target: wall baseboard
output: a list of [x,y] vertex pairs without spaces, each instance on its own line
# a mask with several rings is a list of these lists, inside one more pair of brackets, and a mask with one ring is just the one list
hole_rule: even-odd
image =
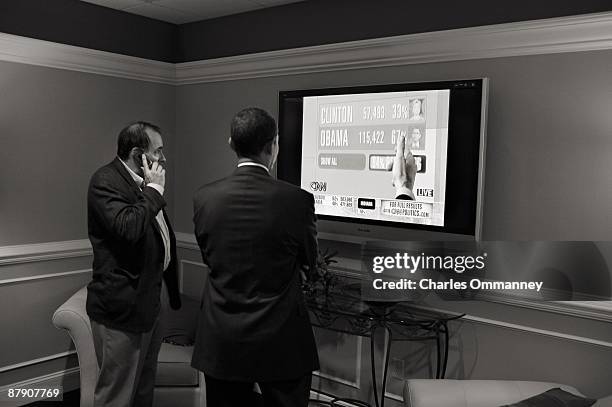
[[[310,394],[310,400],[319,400],[323,402],[329,402],[334,399],[334,397],[322,392],[319,392],[311,389]],[[345,407],[359,407],[359,405],[348,402],[338,401],[334,405]],[[385,392],[385,398],[392,399],[398,401],[403,402],[403,397],[392,394]]]
[[0,367],[0,373],[18,369],[49,361],[68,357],[72,355],[76,355],[77,354],[76,350],[72,350],[64,352],[35,359],[34,359],[19,363],[11,365],[5,366]]
[[565,17],[415,34],[298,48],[175,64],[155,61],[73,46],[0,33],[0,60],[144,81],[175,85],[184,85],[341,70],[372,68],[437,62],[602,50],[612,49],[612,12]]
[[[316,391],[311,389],[310,394],[310,399],[315,400],[320,400],[324,402],[329,402],[335,398],[325,393],[319,392]],[[337,403],[338,406],[347,407],[359,407],[357,404],[353,404],[348,402],[340,402],[342,401],[338,402]]]
[[78,389],[80,386],[80,371],[79,367],[72,368],[37,377],[0,387],[0,404],[4,407],[14,407],[23,405],[33,402],[26,399],[8,399],[8,390],[18,388],[25,389],[52,389],[60,387],[64,393]]

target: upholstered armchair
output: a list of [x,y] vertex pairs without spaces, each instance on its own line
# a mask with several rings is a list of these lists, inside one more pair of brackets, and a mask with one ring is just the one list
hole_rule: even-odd
[[[159,354],[155,393],[155,406],[192,407],[206,407],[204,376],[190,366],[192,346],[182,346],[163,343]],[[93,397],[98,371],[98,367],[95,354],[90,322],[85,307],[87,295],[87,289],[83,287],[56,310],[52,319],[54,325],[58,328],[66,330],[70,336],[75,346],[78,358],[80,371],[80,407],[93,407]],[[195,318],[174,318],[184,321],[189,324],[196,323]],[[190,304],[188,300],[183,303]]]
[[[580,392],[571,386],[553,383],[529,381],[478,380],[413,379],[405,381],[404,392],[404,399],[406,407],[492,407],[512,404],[555,388],[559,388],[574,395],[582,396]],[[596,401],[593,407],[612,407],[612,396]]]

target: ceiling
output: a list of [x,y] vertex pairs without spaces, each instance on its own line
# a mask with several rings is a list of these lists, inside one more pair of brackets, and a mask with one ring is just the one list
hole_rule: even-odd
[[80,0],[86,2],[164,21],[176,24],[180,24],[203,20],[233,14],[302,1],[305,0]]

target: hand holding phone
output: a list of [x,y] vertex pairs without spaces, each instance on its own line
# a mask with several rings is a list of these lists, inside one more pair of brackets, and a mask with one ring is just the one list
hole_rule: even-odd
[[[146,162],[148,166],[149,169],[151,169],[153,163],[146,155],[143,149],[139,148],[136,149],[136,154],[142,156],[143,156],[146,158]],[[144,165],[142,167],[140,167],[144,169]],[[144,160],[143,159],[143,164],[144,164]]]
[[142,155],[142,160],[144,176],[145,183],[154,183],[159,185],[165,188],[165,170],[162,165],[157,162],[153,162],[148,159],[144,153]]

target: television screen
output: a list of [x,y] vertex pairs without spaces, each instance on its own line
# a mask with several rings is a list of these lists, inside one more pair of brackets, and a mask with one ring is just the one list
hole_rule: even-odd
[[[481,171],[483,79],[461,81],[390,85],[281,92],[279,121],[280,147],[278,176],[314,194],[316,214],[323,219],[425,229],[464,234],[475,234]],[[414,184],[407,195],[392,185],[394,166],[402,165],[410,152],[417,167]],[[397,151],[404,160],[396,158]]]
[[[418,224],[444,226],[444,211],[448,132],[449,90],[431,90],[429,91],[393,92],[317,96],[303,97],[301,172],[301,187],[315,194],[316,214]],[[415,201],[396,199],[391,174],[398,140],[413,154],[417,168],[413,191]]]

